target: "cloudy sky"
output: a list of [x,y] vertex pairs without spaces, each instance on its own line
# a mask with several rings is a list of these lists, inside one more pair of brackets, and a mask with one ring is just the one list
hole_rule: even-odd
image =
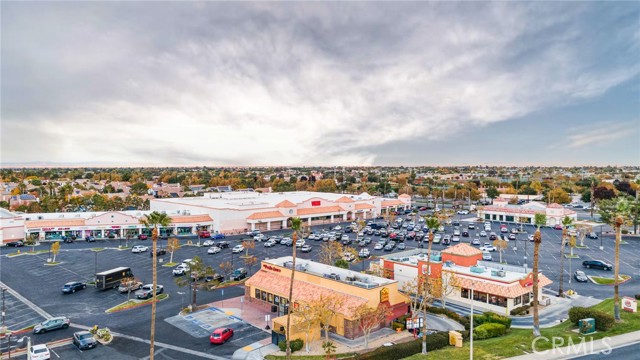
[[424,2],[275,3],[169,2],[2,2],[1,101],[1,162],[5,167],[18,164],[173,165],[451,165],[467,164],[528,165],[640,164],[640,5],[631,2],[538,2],[534,3]]

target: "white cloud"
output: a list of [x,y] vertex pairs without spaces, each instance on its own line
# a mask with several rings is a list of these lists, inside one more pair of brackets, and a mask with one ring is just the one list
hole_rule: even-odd
[[[82,28],[85,33],[66,44],[59,62],[54,49],[44,55],[52,72],[62,68],[71,81],[60,89],[59,100],[65,103],[62,110],[34,113],[16,111],[5,117],[3,128],[3,162],[44,160],[84,162],[117,161],[126,164],[225,164],[342,165],[372,164],[387,143],[405,139],[443,139],[468,126],[482,126],[523,116],[539,110],[597,96],[639,74],[638,64],[597,65],[587,54],[600,51],[597,44],[579,36],[591,24],[580,17],[586,10],[572,5],[562,9],[575,12],[578,21],[563,15],[559,8],[544,9],[509,3],[451,4],[288,4],[228,5],[229,12],[219,11],[225,4],[198,4],[196,14],[186,5],[159,25],[148,19],[140,21],[150,29],[141,28],[136,22],[115,24],[120,27],[113,34],[95,38],[87,35],[100,33],[101,28]],[[42,37],[35,34],[31,44],[20,44],[31,57],[37,57]],[[90,38],[98,52],[86,57],[80,51]],[[592,143],[583,136],[571,140],[574,147]],[[18,140],[28,132],[33,146]]]
[[604,122],[591,125],[587,127],[581,127],[573,128],[568,136],[569,146],[571,148],[582,148],[588,146],[601,146],[629,136],[637,136],[637,131],[640,126],[640,121],[630,121],[628,122]]

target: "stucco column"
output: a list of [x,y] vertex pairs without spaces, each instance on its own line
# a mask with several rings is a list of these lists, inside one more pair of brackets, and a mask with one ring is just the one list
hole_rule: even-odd
[[347,220],[347,214],[345,214],[347,213],[343,214],[343,222],[346,222]]
[[99,237],[104,238],[105,237],[104,234],[104,230],[100,230],[100,232],[101,236]]
[[271,230],[271,222],[269,222],[271,221],[267,222],[267,229],[268,231]]
[[283,220],[282,223],[282,229],[286,229],[287,227],[286,228],[287,223],[286,220]]
[[255,223],[251,223],[251,231],[254,231],[255,229]]
[[330,215],[330,223],[334,223],[334,216],[332,215]]
[[308,225],[311,226],[311,217],[309,217],[308,220]]

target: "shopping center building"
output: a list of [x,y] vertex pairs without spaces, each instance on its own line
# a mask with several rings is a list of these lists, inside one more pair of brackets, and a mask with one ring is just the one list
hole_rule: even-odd
[[[482,251],[467,244],[462,243],[446,249],[440,252],[432,251],[430,269],[428,268],[426,249],[418,249],[382,256],[378,265],[386,277],[397,280],[401,289],[409,282],[419,277],[428,275],[432,278],[443,279],[442,283],[449,287],[446,292],[446,301],[470,307],[472,301],[475,308],[492,311],[501,314],[509,315],[510,311],[516,308],[528,305],[533,301],[532,284],[532,271],[527,268],[482,261]],[[542,289],[552,283],[547,277],[540,273],[539,278],[540,291],[538,300],[544,305],[548,300],[542,293]],[[471,289],[473,289],[473,299],[471,299]]]
[[522,224],[535,224],[535,214],[542,214],[546,215],[548,226],[553,226],[562,223],[562,219],[567,216],[575,222],[577,219],[577,213],[560,205],[555,203],[548,205],[538,202],[532,202],[522,205],[512,205],[508,204],[508,200],[502,198],[498,198],[493,201],[493,205],[478,207],[478,217],[483,220]]
[[385,214],[390,211],[401,211],[411,207],[411,196],[404,194],[395,199],[391,199],[374,196],[364,193],[358,195],[301,191],[299,192],[263,193],[248,191],[235,191],[237,192],[206,193],[201,197],[171,198],[152,199],[150,205],[151,210],[164,211],[185,212],[193,214],[208,214],[213,220],[212,231],[228,234],[239,234],[251,230],[265,231],[282,229],[287,227],[287,221],[294,217],[299,217],[307,224],[312,225],[327,224],[358,219],[371,219]]
[[[397,281],[353,271],[303,259],[296,259],[296,268],[292,300],[293,308],[310,304],[322,297],[326,299],[337,298],[340,304],[330,324],[330,331],[350,339],[361,336],[362,332],[356,319],[355,309],[363,304],[376,309],[380,303],[389,307],[391,313],[380,326],[388,325],[392,320],[409,312],[409,298],[399,291]],[[287,302],[292,268],[292,256],[263,260],[259,271],[245,282],[245,298],[249,301],[270,305],[274,313],[271,326],[273,332],[272,337],[276,343],[282,336],[286,327],[286,316],[289,306]],[[305,333],[296,326],[292,326],[291,339],[305,339]],[[310,341],[317,339],[321,334],[317,323],[310,333]]]

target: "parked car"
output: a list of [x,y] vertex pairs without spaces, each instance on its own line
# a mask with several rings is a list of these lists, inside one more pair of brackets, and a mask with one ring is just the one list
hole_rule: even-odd
[[95,242],[95,237],[91,236],[86,236],[85,239],[86,242]]
[[63,236],[62,239],[64,243],[72,243],[75,237],[71,237]]
[[243,245],[237,245],[232,249],[232,253],[237,254],[235,253],[240,253],[245,250],[244,249]]
[[453,236],[451,240],[453,242],[458,242],[460,241],[460,237],[458,236]]
[[467,210],[459,210],[458,209],[457,214],[464,215],[470,214],[469,213],[469,211]]
[[210,343],[213,344],[222,344],[229,340],[233,335],[234,333],[233,329],[229,328],[218,328],[213,331],[210,336]]
[[503,226],[500,227],[500,232],[503,233],[508,233],[509,231],[507,227],[503,225]]
[[481,243],[479,238],[474,238],[472,241],[472,245],[480,245]]
[[50,352],[46,344],[38,344],[36,345],[32,345],[30,349],[29,350],[29,359],[32,360],[49,360],[50,358]]
[[588,268],[594,268],[598,269],[611,271],[614,267],[610,264],[600,260],[586,260],[588,261],[583,261],[583,267]]
[[368,249],[364,248],[365,249],[361,249],[358,254],[360,258],[368,258],[370,255],[370,253]]
[[588,238],[593,239],[598,239],[598,235],[595,232],[591,232],[588,234]]
[[481,231],[479,235],[481,237],[487,237],[487,233],[485,231]]
[[207,275],[205,278],[205,282],[208,282],[215,281],[220,283],[224,281],[224,276],[220,274],[215,273],[212,275]]
[[216,240],[225,239],[225,235],[221,233],[217,233],[213,235],[212,234],[211,238]]
[[398,250],[405,250],[406,248],[406,247],[405,243],[399,243],[397,246]]
[[198,232],[198,237],[201,238],[210,238],[211,236],[210,232],[205,230]]
[[301,248],[302,246],[306,245],[306,241],[304,239],[300,239],[296,241],[296,246],[297,248]]
[[305,245],[307,244],[303,245],[300,249],[300,251],[304,253],[308,253],[312,251],[312,247],[309,245]]
[[492,243],[485,242],[483,246],[479,249],[482,251],[490,252],[494,252],[497,250],[496,247],[491,244]]
[[468,224],[468,229],[473,230],[471,229],[475,229],[475,225],[473,223],[469,223],[471,224]]
[[469,232],[465,230],[466,231],[462,231],[462,237],[469,237]]
[[206,240],[201,244],[204,246],[212,246],[214,245],[214,241],[210,239]]
[[[135,292],[135,296],[139,299],[147,299],[152,297],[153,295],[153,284],[147,284],[143,286],[140,289]],[[164,289],[162,285],[157,285],[156,288],[156,295],[163,293]]]
[[276,243],[277,242],[273,239],[269,239],[271,240],[265,241],[263,246],[266,247],[273,247]]
[[135,291],[141,288],[143,284],[142,282],[138,281],[130,281],[128,282],[121,282],[119,286],[118,287],[118,292],[123,293],[127,293],[131,291]]
[[489,240],[496,240],[497,238],[497,234],[495,232],[491,232],[489,236]]
[[516,240],[516,235],[512,233],[508,235],[508,240]]
[[218,247],[212,246],[214,247],[210,247],[207,251],[208,254],[216,254],[221,252],[221,249]]
[[534,236],[533,234],[529,234],[528,237],[528,241],[533,242],[534,240]]
[[55,317],[44,321],[40,323],[33,328],[33,334],[41,334],[50,331],[60,329],[64,329],[68,328],[70,324],[70,320],[66,317]]
[[556,230],[561,230],[563,229],[562,225],[558,224],[557,224],[552,228]]
[[[157,248],[156,251],[156,256],[159,256],[166,255],[166,251],[167,252],[165,248]],[[150,252],[150,256],[153,257],[153,252]]]
[[482,260],[485,261],[492,261],[492,256],[490,252],[484,251],[483,250],[482,256]]
[[578,270],[574,272],[574,279],[579,282],[588,282],[588,279],[586,275],[583,271]]
[[93,334],[88,331],[79,331],[74,333],[72,338],[73,344],[77,346],[79,350],[86,350],[94,348],[97,346],[97,342],[94,338]]
[[63,285],[62,290],[64,294],[74,293],[78,290],[81,290],[86,288],[86,283],[76,281],[74,282],[69,282]]
[[355,260],[355,255],[353,253],[349,252],[344,252],[343,255],[343,259],[348,262],[351,262]]
[[244,268],[238,268],[231,274],[230,279],[233,281],[238,281],[243,279],[247,277],[248,273],[248,271]]
[[140,253],[148,251],[150,249],[146,246],[140,245],[134,245],[132,249],[132,253]]
[[434,236],[433,243],[436,244],[440,243],[442,238],[441,234],[437,233]]
[[140,234],[137,236],[138,240],[147,240],[148,238],[149,237],[145,234]]
[[222,249],[225,248],[229,248],[229,243],[226,241],[221,241],[214,245]]
[[173,269],[173,275],[176,276],[181,276],[190,271],[190,267],[186,263],[182,263],[177,266],[177,267]]
[[517,234],[518,233],[518,229],[514,227],[514,228],[511,229],[511,233],[513,234]]

